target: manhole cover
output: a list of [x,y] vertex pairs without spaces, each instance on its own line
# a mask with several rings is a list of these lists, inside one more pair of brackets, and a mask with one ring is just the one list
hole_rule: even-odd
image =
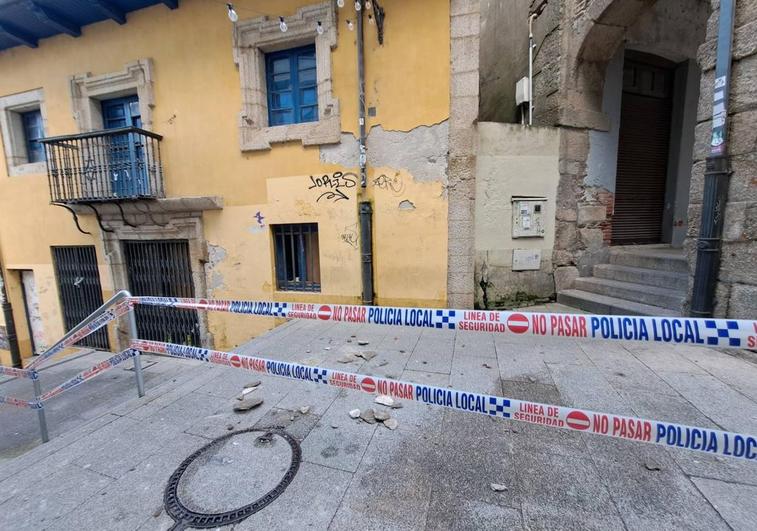
[[174,529],[197,528],[212,528],[239,522],[270,504],[282,493],[291,482],[298,470],[301,457],[301,451],[298,441],[280,428],[251,428],[230,433],[212,441],[185,459],[169,479],[164,495],[165,510],[175,521]]

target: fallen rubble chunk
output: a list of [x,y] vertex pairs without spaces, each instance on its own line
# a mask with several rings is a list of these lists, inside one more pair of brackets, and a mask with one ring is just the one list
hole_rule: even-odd
[[345,363],[350,363],[356,361],[356,357],[352,354],[346,354],[337,359],[337,362],[347,364]]
[[263,397],[252,397],[244,400],[234,406],[233,409],[236,412],[244,412],[252,409],[259,406],[263,403]]
[[491,483],[490,486],[491,490],[495,492],[501,492],[506,491],[509,489],[506,485],[494,483]]
[[299,412],[304,415],[308,413],[310,411],[311,407],[309,406],[304,406],[299,408]]
[[357,342],[359,346],[365,346],[369,344],[369,342],[365,340],[358,340],[358,342]]
[[398,426],[398,422],[395,418],[390,418],[383,422],[384,426],[391,430],[395,430]]
[[378,363],[379,368],[380,367],[388,365],[389,362],[385,360],[382,360],[382,361]]
[[488,369],[489,369],[493,368],[487,363],[483,363],[482,366]]
[[379,395],[375,397],[374,402],[378,403],[379,404],[391,407],[394,403],[394,401],[392,397],[385,395]]
[[258,387],[261,383],[261,381],[259,380],[256,380],[249,382],[243,386],[244,388],[245,389],[254,388]]
[[362,411],[361,410],[360,417],[364,422],[371,424],[375,424],[377,422],[375,417],[375,413],[373,409],[370,408]]
[[364,351],[362,352],[356,353],[355,356],[360,357],[367,361],[369,361],[377,355],[377,353],[373,351]]
[[381,410],[378,410],[374,411],[374,418],[379,421],[383,422],[389,419],[390,419],[390,415],[385,411]]
[[349,416],[354,419],[356,419],[361,416],[359,415],[361,414],[360,409],[354,409],[349,412]]

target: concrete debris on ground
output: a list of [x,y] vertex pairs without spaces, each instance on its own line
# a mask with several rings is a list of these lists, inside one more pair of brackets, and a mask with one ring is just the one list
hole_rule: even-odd
[[379,421],[385,421],[389,419],[390,418],[389,414],[385,411],[381,410],[378,410],[374,411],[374,418]]
[[491,483],[490,486],[491,490],[495,492],[500,492],[507,491],[508,487],[506,485],[495,483]]
[[357,360],[357,359],[354,354],[345,354],[337,359],[336,361],[344,364],[351,363]]
[[[533,425],[395,398],[393,407],[377,404],[375,394],[258,374],[192,360],[160,357],[158,364],[144,371],[146,396],[137,399],[132,378],[96,378],[51,402],[55,412],[47,417],[54,438],[42,445],[34,413],[0,404],[0,529],[68,529],[100,531],[104,522],[123,530],[168,529],[173,523],[164,511],[155,519],[168,478],[185,458],[215,438],[249,427],[266,428],[281,426],[302,444],[302,463],[292,483],[280,498],[236,528],[389,529],[425,530],[436,529],[754,529],[757,521],[757,470],[753,461]],[[757,434],[757,365],[730,353],[702,346],[600,341],[587,338],[502,335],[455,330],[394,329],[380,325],[296,320],[272,330],[234,351],[254,357],[273,350],[281,362],[296,362],[312,347],[315,366],[339,370],[336,358],[347,352],[345,340],[352,333],[367,339],[378,355],[371,367],[386,359],[397,380],[572,407]],[[260,462],[261,451],[251,444],[259,432],[231,439],[217,456],[235,459],[226,467],[225,488],[203,490],[203,508],[228,509],[229,494],[237,493],[242,504],[266,485],[250,485],[251,479],[267,481],[277,461]],[[45,385],[62,382],[113,354],[96,353],[45,368]],[[266,402],[248,413],[235,413],[230,406],[253,376],[263,383],[245,398],[263,396]],[[31,387],[26,379],[0,383],[0,394],[28,396]],[[285,442],[275,436],[266,446],[267,456],[281,454],[285,468],[291,452]],[[390,414],[381,427],[359,420],[361,409],[370,408]],[[199,489],[206,484],[202,473],[191,479]],[[135,496],[111,496],[115,492],[132,492]],[[332,336],[331,352],[321,350]],[[312,407],[305,416],[299,410],[304,404]],[[352,351],[369,350],[352,342]],[[343,415],[358,407],[349,422]],[[389,408],[404,405],[397,415]],[[211,467],[223,462],[207,459]]]
[[367,361],[369,361],[374,358],[377,354],[376,352],[372,351],[365,351],[361,352],[355,353],[355,356],[362,358]]
[[349,416],[354,419],[356,419],[360,417],[361,413],[360,409],[354,409],[349,412]]
[[485,368],[490,369],[492,368],[490,364],[486,363],[484,363],[481,365]]
[[370,424],[375,424],[377,421],[375,417],[375,413],[373,409],[369,408],[369,409],[362,410],[360,414],[360,418],[365,422],[369,423]]
[[394,403],[394,402],[393,398],[387,395],[379,395],[375,397],[374,402],[378,403],[379,404],[391,407]]
[[357,342],[359,346],[365,346],[369,344],[369,342],[365,340],[358,340],[358,342]]
[[259,380],[253,380],[253,381],[246,383],[243,387],[245,388],[243,389],[256,388],[261,384],[261,381]]
[[383,423],[384,426],[391,430],[395,430],[398,426],[398,422],[395,418],[390,418],[386,420]]
[[309,406],[303,406],[299,408],[299,412],[304,415],[308,413],[310,411],[311,407]]
[[261,405],[264,401],[262,397],[253,397],[245,399],[238,404],[234,405],[233,410],[236,412],[243,412],[248,411],[252,409]]
[[388,365],[389,362],[385,360],[382,360],[382,361],[378,363],[379,368],[380,367]]

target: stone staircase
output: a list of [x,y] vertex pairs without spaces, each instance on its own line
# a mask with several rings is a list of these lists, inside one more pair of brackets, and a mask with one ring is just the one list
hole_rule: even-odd
[[685,300],[688,281],[688,264],[682,250],[663,245],[615,247],[610,249],[609,263],[594,265],[593,276],[577,278],[573,288],[560,291],[557,296],[557,302],[597,314],[675,316],[681,315],[682,307]]

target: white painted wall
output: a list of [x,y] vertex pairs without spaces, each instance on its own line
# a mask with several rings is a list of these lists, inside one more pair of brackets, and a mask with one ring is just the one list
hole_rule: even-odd
[[35,353],[43,352],[47,347],[45,340],[44,328],[41,314],[38,294],[35,281],[34,272],[30,270],[22,270],[22,283],[25,297],[27,314],[34,343]]
[[[555,232],[556,194],[559,177],[559,132],[558,128],[538,127],[527,128],[520,125],[488,122],[480,122],[478,126],[479,140],[476,168],[475,244],[476,282],[478,287],[483,275],[492,285],[488,289],[489,303],[510,297],[519,292],[538,297],[545,297],[554,294],[552,260]],[[545,232],[542,238],[512,238],[512,196],[538,196],[546,198],[543,216]],[[540,268],[534,271],[512,271],[512,258],[514,249],[539,249],[542,253]],[[476,301],[479,305],[482,300],[482,289],[477,287]]]

